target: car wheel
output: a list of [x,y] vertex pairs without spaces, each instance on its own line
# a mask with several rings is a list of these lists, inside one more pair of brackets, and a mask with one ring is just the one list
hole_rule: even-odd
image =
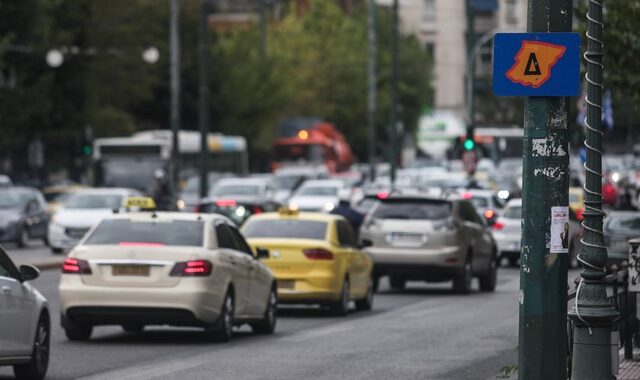
[[471,260],[470,256],[466,261],[464,265],[462,273],[461,273],[454,278],[453,285],[453,289],[455,293],[462,294],[467,294],[471,292],[473,274]]
[[406,279],[400,277],[392,276],[391,276],[389,280],[391,289],[398,291],[404,290],[406,285]]
[[61,254],[63,253],[63,249],[62,248],[52,247],[51,246],[51,250],[53,254]]
[[122,325],[123,330],[128,333],[137,334],[143,332],[145,327],[143,324],[135,323],[128,323]]
[[495,291],[496,286],[497,282],[497,260],[493,257],[490,262],[490,266],[487,274],[479,278],[480,290],[487,292],[491,292]]
[[259,334],[270,334],[274,333],[277,322],[277,293],[274,286],[270,292],[266,309],[262,320],[258,322],[251,325],[253,332]]
[[375,285],[374,286],[375,279],[371,278],[368,285],[366,294],[364,298],[356,300],[355,304],[357,310],[362,311],[366,311],[372,309],[374,294],[375,293],[374,289]]
[[374,293],[377,293],[379,291],[379,287],[380,277],[376,276],[374,276],[372,282],[373,280],[373,289]]
[[68,323],[64,328],[67,339],[73,341],[85,341],[89,340],[92,333],[93,327],[89,325],[80,324],[74,323]]
[[221,313],[211,329],[206,329],[211,333],[213,340],[221,342],[227,342],[231,339],[233,332],[234,299],[232,290],[228,290],[225,296],[222,307]]
[[19,248],[23,248],[29,245],[29,237],[28,230],[24,225],[21,229],[17,240],[16,243]]
[[345,278],[341,292],[340,298],[337,302],[330,304],[330,310],[333,315],[344,316],[348,314],[349,310],[349,279]]
[[31,359],[28,363],[14,366],[14,373],[17,379],[39,380],[45,378],[47,371],[49,362],[50,342],[50,323],[49,316],[44,312],[39,319],[35,336]]

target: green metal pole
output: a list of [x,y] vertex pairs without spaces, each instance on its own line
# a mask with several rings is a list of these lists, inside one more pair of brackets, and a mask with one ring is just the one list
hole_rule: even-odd
[[467,73],[467,119],[468,125],[467,123],[466,139],[474,140],[475,116],[475,101],[474,96],[475,74],[475,60],[476,58],[473,53],[473,48],[475,43],[474,12],[471,0],[466,0],[466,7],[467,33],[467,66],[468,64]]
[[376,55],[377,51],[376,38],[376,4],[375,0],[368,0],[368,7],[368,82],[368,119],[369,124],[368,135],[368,149],[370,177],[371,182],[375,181],[376,173],[375,161],[376,133],[376,108],[377,104],[376,99],[377,95],[376,82]]
[[575,325],[573,346],[574,352],[572,367],[572,379],[615,379],[612,369],[611,335],[613,323],[620,315],[607,300],[604,281],[607,252],[603,237],[602,184],[602,129],[601,114],[602,110],[603,46],[602,40],[603,30],[602,2],[598,0],[590,0],[587,18],[587,50],[584,55],[587,66],[587,74],[585,79],[587,83],[587,106],[586,139],[585,144],[587,151],[585,192],[582,249],[578,258],[582,265],[581,279],[576,296],[576,301],[569,314]]
[[170,19],[170,48],[171,52],[170,59],[170,79],[171,97],[170,120],[172,135],[172,149],[171,154],[172,170],[171,177],[173,182],[172,185],[172,209],[176,206],[177,194],[179,187],[179,176],[180,172],[179,165],[179,141],[180,119],[180,90],[181,86],[180,75],[180,47],[179,28],[180,0],[171,0],[170,7],[171,12]]
[[397,126],[398,88],[398,15],[398,0],[393,0],[392,13],[393,13],[392,36],[392,54],[391,97],[390,121],[389,132],[390,140],[389,149],[390,175],[391,185],[393,186],[396,178],[397,160]]
[[200,197],[206,197],[208,192],[207,167],[208,146],[207,141],[209,117],[209,101],[208,80],[209,58],[209,32],[208,28],[209,0],[201,0],[200,24],[199,37],[199,121],[199,128],[201,137],[200,152],[200,180],[199,193]]
[[[567,379],[567,352],[566,335],[568,254],[550,248],[552,207],[568,207],[569,168],[568,129],[569,99],[562,97],[528,97],[525,101],[524,124],[523,203],[523,229],[520,261],[519,330],[519,379],[527,380]],[[528,0],[528,32],[570,32],[572,19],[572,0]]]

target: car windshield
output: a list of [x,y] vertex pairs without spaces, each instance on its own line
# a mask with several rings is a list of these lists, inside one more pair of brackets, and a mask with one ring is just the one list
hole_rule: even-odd
[[65,208],[70,209],[119,209],[122,205],[123,196],[118,194],[75,194],[70,196],[65,205]]
[[248,238],[277,238],[325,240],[327,227],[327,223],[320,221],[310,221],[294,219],[273,220],[263,219],[259,220],[248,221],[243,230],[243,234]]
[[522,211],[522,210],[521,206],[512,206],[507,208],[504,212],[503,217],[509,219],[521,219]]
[[338,188],[331,186],[308,186],[310,187],[305,187],[300,190],[297,195],[306,196],[336,196],[338,193]]
[[73,194],[70,192],[48,192],[43,194],[46,201],[47,202],[53,202],[64,203]]
[[388,201],[381,202],[371,216],[375,219],[399,219],[422,220],[436,220],[445,219],[449,217],[451,213],[450,205],[446,202],[416,201]]
[[182,246],[197,246],[199,247],[203,245],[203,230],[204,222],[200,221],[171,220],[153,221],[146,220],[142,221],[123,219],[112,219],[101,222],[86,240],[85,244],[90,245],[115,245]]
[[622,217],[617,215],[612,215],[610,219],[607,224],[607,229],[611,231],[622,232],[640,232],[640,217],[636,216],[626,216]]
[[0,209],[5,209],[18,208],[23,206],[28,198],[28,194],[24,192],[6,191],[2,191],[0,194]]
[[217,196],[240,195],[260,195],[260,186],[254,185],[241,185],[222,185],[217,187],[213,190],[212,195]]
[[264,211],[262,207],[255,205],[244,205],[234,203],[227,205],[224,204],[208,203],[201,205],[199,213],[214,213],[223,215],[228,217],[238,226],[242,224],[252,215],[257,213],[261,213]]
[[304,180],[305,177],[301,175],[293,175],[289,176],[275,176],[274,180],[276,188],[282,190],[293,190],[300,182]]

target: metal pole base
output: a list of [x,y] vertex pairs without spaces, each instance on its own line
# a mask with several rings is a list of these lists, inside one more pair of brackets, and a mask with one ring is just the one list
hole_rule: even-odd
[[[615,380],[615,376],[613,375],[611,357],[612,356],[611,335],[611,331],[610,326],[595,327],[591,327],[591,335],[588,327],[583,324],[581,326],[575,325],[574,342],[573,340],[574,353],[572,367],[572,380],[601,380],[610,379]],[[610,358],[609,360],[602,360],[606,358]]]

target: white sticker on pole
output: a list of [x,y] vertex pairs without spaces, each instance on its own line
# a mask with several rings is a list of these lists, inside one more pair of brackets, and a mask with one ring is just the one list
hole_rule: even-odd
[[550,248],[550,253],[568,253],[569,237],[569,212],[568,207],[564,206],[551,207]]

